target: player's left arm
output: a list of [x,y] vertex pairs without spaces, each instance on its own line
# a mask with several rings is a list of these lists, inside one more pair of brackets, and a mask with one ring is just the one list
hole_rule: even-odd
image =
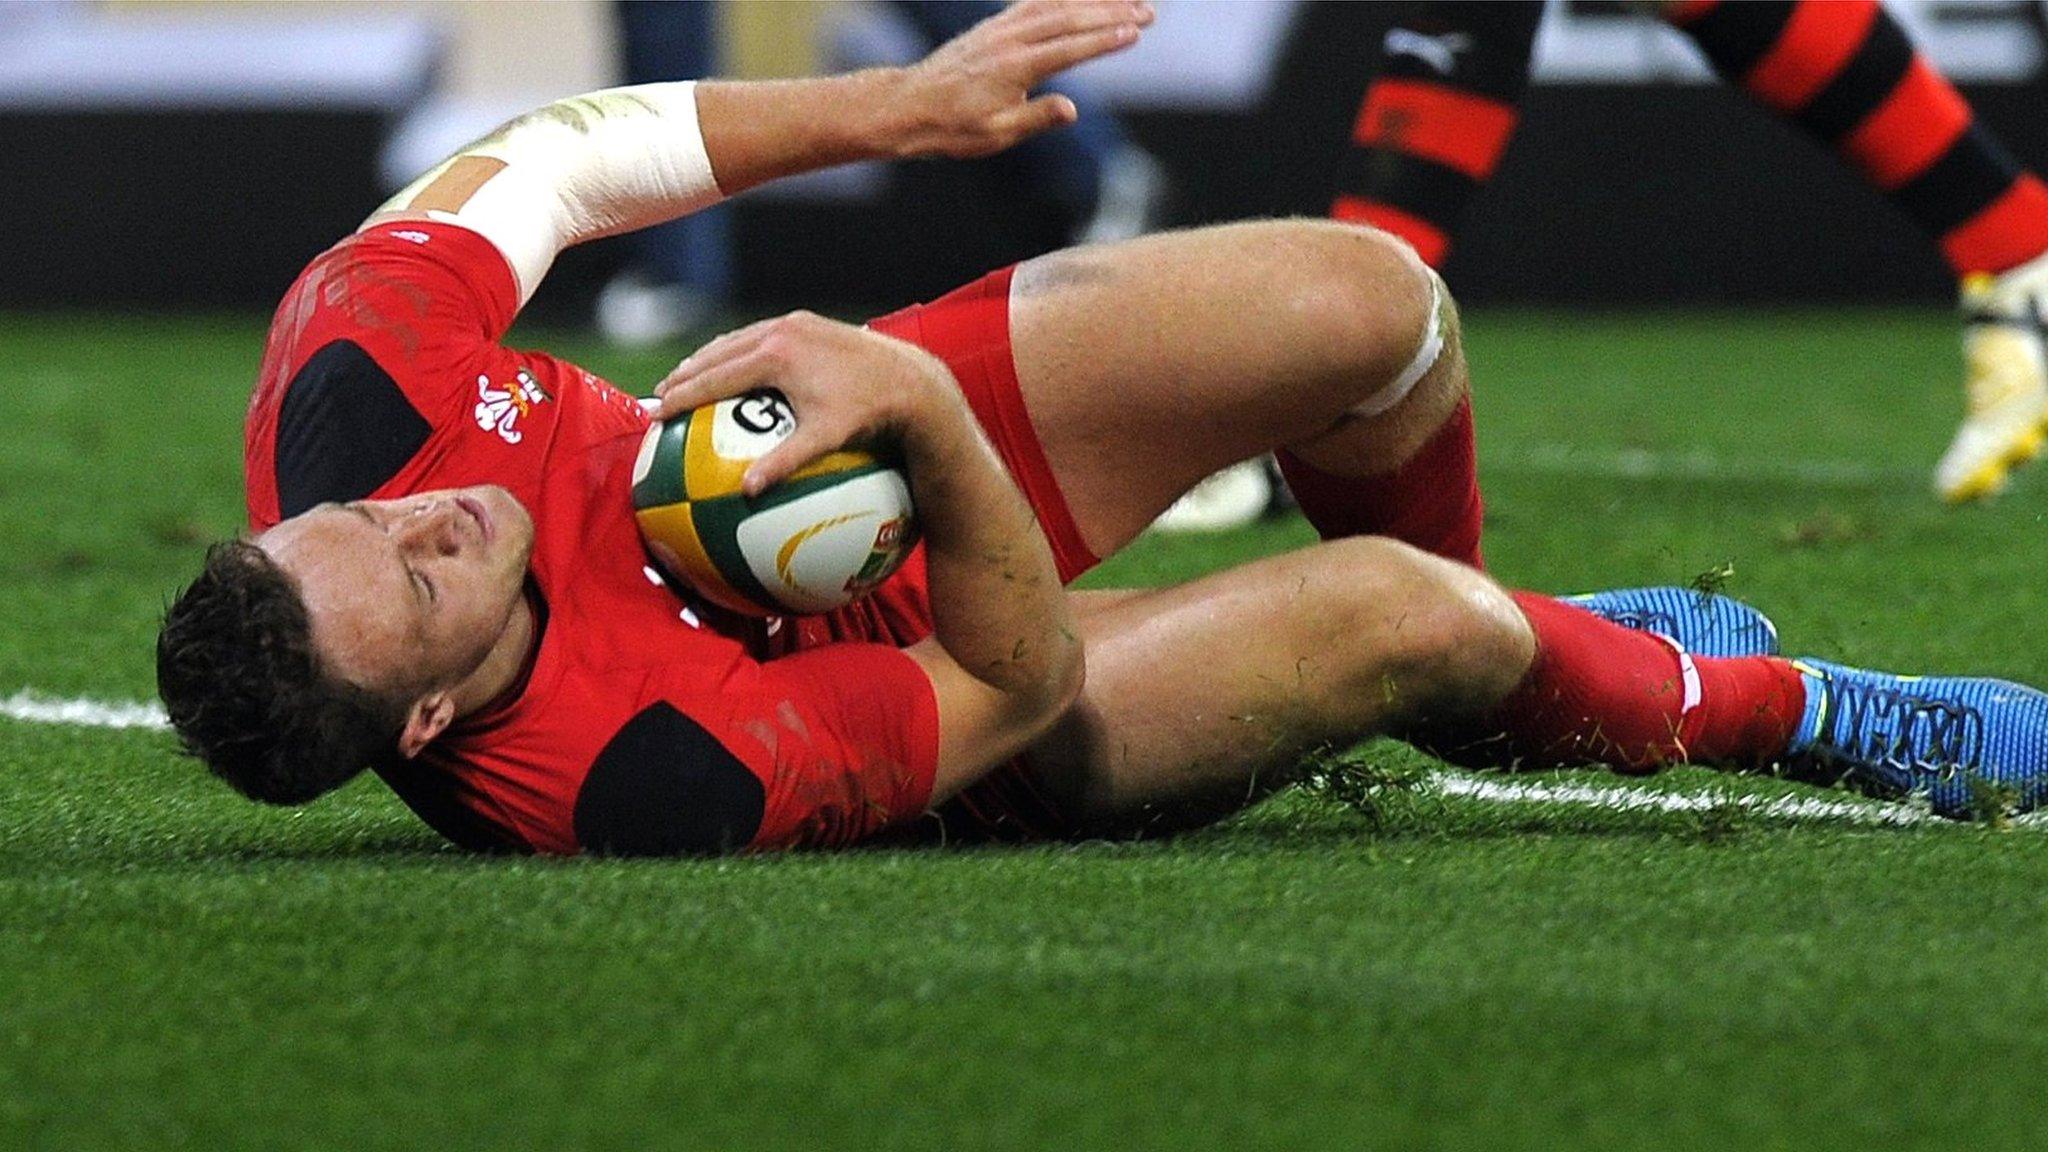
[[930,638],[903,651],[927,679],[936,711],[936,761],[930,797],[941,802],[1021,752],[1053,725],[1081,691],[1085,668],[1081,636],[1049,546],[1032,510],[974,417],[947,365],[923,349],[884,334],[803,313],[765,320],[717,338],[685,359],[657,388],[656,420],[765,386],[780,390],[795,412],[792,434],[746,467],[742,490],[756,496],[809,461],[851,445],[900,451],[923,534],[933,628]]
[[1031,90],[1061,70],[1131,45],[1153,16],[1148,0],[1021,0],[906,68],[880,68],[836,76],[773,82],[687,81],[616,88],[558,101],[512,121],[451,157],[393,197],[364,224],[365,229],[397,219],[430,219],[462,225],[490,240],[516,272],[520,302],[530,297],[559,251],[574,244],[661,223],[778,177],[858,160],[920,156],[974,157],[988,154],[1075,119],[1075,107],[1062,95],[1031,96]]

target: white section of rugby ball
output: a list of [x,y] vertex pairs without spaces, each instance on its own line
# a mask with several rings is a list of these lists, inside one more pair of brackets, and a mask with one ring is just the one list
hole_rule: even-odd
[[728,460],[750,461],[766,453],[794,431],[796,422],[791,406],[779,393],[759,391],[717,403],[714,409],[711,433],[711,448],[716,455]]
[[[902,476],[891,469],[860,476],[752,515],[740,524],[736,533],[738,546],[754,576],[793,612],[803,614],[829,611],[851,600],[844,587],[866,564],[882,524],[909,514],[910,496]],[[791,539],[799,538],[782,564],[777,563]]]
[[636,486],[646,479],[651,469],[659,443],[665,425],[659,421],[651,424],[639,448],[631,474],[631,485]]

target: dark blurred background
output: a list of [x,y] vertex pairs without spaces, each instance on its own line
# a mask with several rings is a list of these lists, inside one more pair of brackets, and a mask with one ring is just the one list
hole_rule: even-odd
[[[0,163],[8,210],[0,214],[0,307],[269,307],[307,259],[346,232],[413,172],[508,116],[551,98],[617,81],[618,44],[609,4],[589,2],[177,3],[0,0]],[[1684,38],[1615,4],[1553,3],[1537,48],[1537,84],[1499,175],[1477,198],[1448,275],[1467,300],[1615,304],[1948,300],[1953,282],[1923,237],[1828,155],[1715,82]],[[1087,68],[1084,80],[1167,174],[1167,224],[1324,210],[1329,169],[1350,125],[1390,6],[1250,0],[1160,0],[1160,23],[1134,52]],[[998,164],[867,165],[740,198],[733,216],[734,302],[747,308],[834,301],[886,306],[933,295],[986,269],[1063,243],[1076,227],[1069,211],[1012,196]],[[2023,162],[2048,167],[2048,41],[2039,2],[1894,2],[1894,10]],[[900,59],[917,51],[886,4],[746,0],[731,5],[718,33],[727,75],[783,75]],[[569,254],[535,304],[548,316],[579,317],[628,256],[611,241]]]

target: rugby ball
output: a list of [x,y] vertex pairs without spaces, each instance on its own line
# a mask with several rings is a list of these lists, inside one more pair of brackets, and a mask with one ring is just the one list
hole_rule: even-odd
[[908,485],[902,473],[863,451],[843,450],[820,457],[754,498],[743,495],[740,482],[747,465],[794,431],[795,414],[780,392],[759,390],[651,426],[640,447],[632,474],[631,502],[645,546],[666,578],[723,607],[752,616],[807,615],[832,611],[865,595],[898,569],[915,544],[916,532]]

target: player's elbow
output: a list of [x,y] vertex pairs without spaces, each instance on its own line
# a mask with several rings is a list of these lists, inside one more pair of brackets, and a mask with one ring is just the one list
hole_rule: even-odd
[[981,679],[1000,694],[1000,726],[1017,745],[1027,744],[1049,730],[1077,702],[1085,685],[1085,658],[1078,634],[1069,626],[1049,631],[1041,639],[1016,644],[1009,658],[986,670]]
[[1047,729],[1077,701],[1085,686],[1086,664],[1083,646],[1070,622],[1048,632],[1044,638],[1030,645],[1020,642],[1011,661],[1005,687],[1014,723],[1037,733]]
[[1054,677],[1049,699],[1051,719],[1056,719],[1070,709],[1079,699],[1086,685],[1086,668],[1085,649],[1077,633],[1069,626],[1061,632],[1061,652],[1058,671]]

